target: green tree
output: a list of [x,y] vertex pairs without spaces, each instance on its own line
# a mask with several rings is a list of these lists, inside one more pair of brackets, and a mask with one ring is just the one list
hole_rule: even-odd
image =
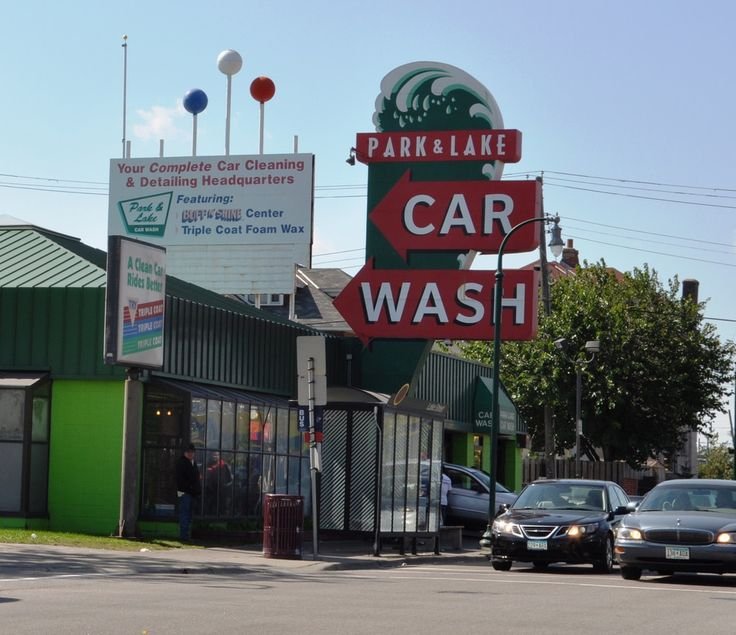
[[732,479],[734,472],[733,468],[734,456],[731,452],[729,446],[725,443],[719,443],[717,434],[713,436],[707,448],[700,452],[700,463],[698,473],[699,478]]
[[[585,358],[585,341],[600,340],[602,348],[593,361],[583,367],[582,414],[584,435],[597,447],[602,448],[605,460],[625,460],[634,466],[650,456],[673,453],[682,444],[684,430],[702,430],[715,413],[723,411],[723,399],[733,378],[736,345],[732,342],[721,343],[713,326],[702,319],[703,304],[681,300],[677,278],[662,286],[655,271],[645,267],[623,274],[609,268],[602,262],[577,268],[576,274],[557,279],[551,289],[552,312],[547,317],[540,311],[538,337],[530,342],[505,342],[502,349],[501,378],[527,424],[536,450],[542,447],[544,436],[543,407],[549,403],[554,413],[556,451],[575,446],[576,359]],[[490,364],[492,348],[487,341],[464,344],[463,355]],[[565,337],[569,344],[566,355],[554,347],[554,340]]]

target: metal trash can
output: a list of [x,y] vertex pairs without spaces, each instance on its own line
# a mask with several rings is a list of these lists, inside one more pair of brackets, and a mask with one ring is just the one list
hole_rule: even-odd
[[263,530],[263,553],[266,558],[302,559],[303,527],[303,497],[278,494],[266,494],[264,498],[263,517],[264,521]]

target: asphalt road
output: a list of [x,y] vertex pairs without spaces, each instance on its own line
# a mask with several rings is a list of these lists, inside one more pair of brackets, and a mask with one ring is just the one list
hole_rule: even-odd
[[645,577],[639,582],[625,581],[617,574],[600,575],[587,566],[559,566],[540,573],[516,564],[510,572],[494,572],[486,561],[469,564],[423,564],[350,570],[328,570],[303,566],[290,569],[255,565],[187,567],[173,561],[154,560],[149,567],[125,567],[125,558],[100,566],[87,566],[85,554],[72,554],[67,567],[58,555],[52,568],[43,572],[36,562],[35,572],[6,565],[0,571],[0,632],[14,634],[96,634],[155,635],[192,633],[407,634],[420,633],[611,633],[615,632],[680,633],[733,633],[736,602],[736,576]]

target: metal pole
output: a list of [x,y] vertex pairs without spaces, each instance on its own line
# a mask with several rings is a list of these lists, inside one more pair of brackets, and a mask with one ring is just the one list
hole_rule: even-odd
[[373,556],[380,556],[380,548],[381,544],[380,537],[381,505],[382,462],[383,447],[382,444],[382,432],[379,420],[379,411],[378,407],[374,407],[374,421],[377,431],[378,446],[376,472],[376,510],[374,518],[375,526],[374,533]]
[[582,382],[582,368],[580,363],[578,360],[575,365],[576,365],[576,417],[575,440],[575,466],[576,478],[580,478],[580,437],[582,433],[581,404]]
[[230,130],[231,108],[231,97],[232,79],[232,75],[228,73],[227,78],[226,105],[226,119],[225,142],[225,154],[227,157],[230,153]]
[[126,130],[127,108],[127,51],[128,53],[127,44],[127,35],[123,35],[123,42],[122,46],[124,50],[123,89],[122,137],[122,142],[123,158],[127,158],[126,151]]
[[138,454],[140,439],[141,417],[143,398],[143,385],[139,377],[140,369],[131,368],[126,371],[126,378],[124,386],[124,403],[121,478],[120,507],[118,530],[118,537],[131,537],[137,534],[138,503],[138,477],[139,471]]
[[503,279],[504,275],[502,261],[503,255],[507,242],[513,233],[522,227],[533,222],[548,222],[552,219],[543,216],[528,219],[514,226],[505,236],[499,247],[497,265],[495,276],[494,303],[494,346],[492,372],[492,416],[490,458],[490,476],[488,522],[488,528],[489,536],[496,511],[497,453],[500,424],[500,410],[499,403],[500,381],[499,373],[500,363],[503,291]]
[[488,523],[489,531],[496,513],[497,451],[500,419],[499,396],[499,387],[500,383],[499,376],[500,363],[501,329],[503,289],[502,250],[505,245],[502,245],[498,257],[498,265],[495,277],[494,312],[494,345],[492,379],[492,419],[490,457],[489,519]]
[[[554,429],[552,409],[549,404],[545,403],[544,410],[544,458],[545,476],[548,478],[556,478],[555,446],[554,439]],[[551,303],[549,274],[547,256],[545,241],[545,227],[542,223],[539,228],[540,232],[540,243],[539,250],[542,300],[544,315],[547,317],[551,315]],[[542,186],[542,176],[536,179]],[[542,197],[542,205],[541,210],[544,214],[544,202]]]
[[309,356],[308,363],[308,396],[310,443],[310,477],[312,508],[312,520],[313,560],[317,558],[319,552],[318,537],[317,491],[317,447],[314,414],[315,400],[314,389],[315,377],[314,358]]
[[192,156],[196,156],[197,152],[197,116],[195,113],[193,116],[193,122],[192,145]]

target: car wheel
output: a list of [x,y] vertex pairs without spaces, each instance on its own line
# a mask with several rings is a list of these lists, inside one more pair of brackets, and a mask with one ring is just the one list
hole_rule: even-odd
[[641,569],[636,567],[626,566],[621,566],[620,569],[622,578],[626,580],[639,580],[641,576]]
[[493,560],[492,565],[493,569],[497,571],[509,571],[511,568],[513,562],[506,560]]
[[535,561],[531,563],[533,564],[532,565],[535,570],[543,570],[547,569],[549,564],[548,562],[540,561]]
[[605,542],[604,552],[601,559],[593,563],[594,569],[599,572],[606,573],[611,573],[613,569],[614,556],[613,555],[613,543],[612,538],[608,536]]

